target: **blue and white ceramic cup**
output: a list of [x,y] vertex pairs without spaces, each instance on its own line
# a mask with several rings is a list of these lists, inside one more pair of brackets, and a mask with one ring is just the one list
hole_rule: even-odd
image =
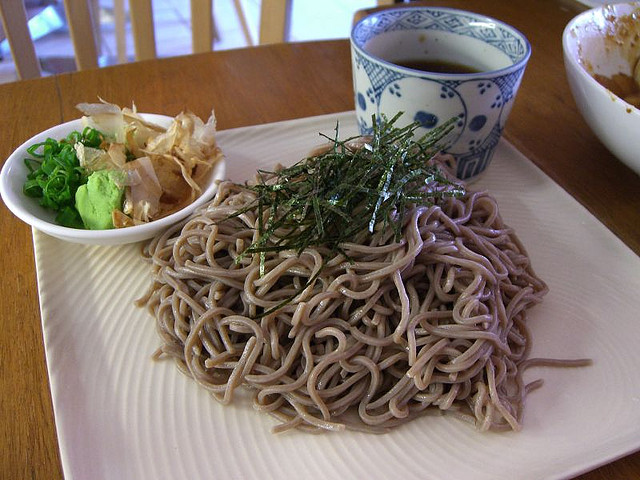
[[520,32],[500,21],[478,14],[449,8],[427,7],[409,7],[384,10],[370,15],[357,23],[351,32],[351,46],[356,112],[361,135],[372,132],[372,116],[380,120],[382,114],[391,119],[399,112],[405,112],[399,120],[399,126],[419,121],[422,125],[415,134],[420,135],[455,117],[455,128],[446,142],[444,151],[453,155],[457,161],[457,174],[460,179],[473,180],[487,168],[500,138],[511,109],[531,52],[530,44]]

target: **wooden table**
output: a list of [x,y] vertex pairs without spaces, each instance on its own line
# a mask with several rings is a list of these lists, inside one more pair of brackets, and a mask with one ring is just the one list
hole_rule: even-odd
[[[187,108],[203,118],[215,107],[219,129],[244,126],[348,110],[354,108],[348,40],[276,45],[143,62],[16,83],[0,85],[0,158],[6,158],[12,150],[32,135],[48,127],[78,117],[74,106],[80,101],[95,101],[98,96],[124,106],[134,101],[140,111],[174,115]],[[496,3],[479,0],[451,0],[427,3],[464,8],[494,16],[522,30],[532,43],[533,53],[505,133],[513,144],[584,205],[639,255],[640,245],[640,177],[616,160],[596,139],[578,113],[565,78],[561,50],[561,33],[566,23],[582,8],[559,0],[504,0]],[[43,345],[30,228],[12,215],[2,203],[0,210],[0,242],[2,271],[0,305],[2,324],[0,337],[0,477],[8,479],[62,479]],[[640,478],[640,453],[634,454],[579,477],[583,479]]]

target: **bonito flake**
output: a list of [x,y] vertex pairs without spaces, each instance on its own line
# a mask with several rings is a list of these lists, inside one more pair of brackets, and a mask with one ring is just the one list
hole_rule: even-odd
[[209,177],[214,166],[222,157],[222,153],[216,142],[216,124],[214,112],[205,123],[190,111],[183,112],[176,116],[167,129],[144,119],[136,110],[135,106],[122,108],[116,105],[102,101],[102,103],[82,103],[76,106],[84,114],[83,123],[100,131],[106,136],[105,143],[100,149],[76,148],[81,165],[90,171],[100,169],[115,169],[124,171],[125,202],[122,209],[113,212],[114,227],[118,228],[145,223],[171,214],[191,203],[202,193],[202,186]]

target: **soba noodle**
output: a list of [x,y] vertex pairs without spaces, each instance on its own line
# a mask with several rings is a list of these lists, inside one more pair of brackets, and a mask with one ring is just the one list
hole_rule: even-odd
[[[276,432],[291,428],[339,430],[345,428],[380,432],[430,412],[450,413],[474,423],[479,430],[520,429],[525,395],[540,382],[525,385],[522,374],[531,346],[526,310],[541,301],[548,288],[535,274],[523,245],[501,218],[495,199],[485,192],[469,192],[459,198],[447,198],[438,205],[413,208],[402,227],[402,241],[396,242],[391,231],[362,232],[352,243],[342,243],[343,254],[321,248],[265,253],[265,274],[261,276],[259,254],[238,257],[257,237],[258,210],[252,207],[256,194],[247,187],[224,181],[213,201],[187,220],[154,239],[146,249],[155,269],[153,287],[143,301],[153,313],[163,343],[158,355],[173,357],[181,368],[222,403],[231,403],[239,387],[251,390],[255,407],[280,419]],[[262,314],[284,302],[274,313]],[[246,212],[231,218],[234,212],[247,208]]]

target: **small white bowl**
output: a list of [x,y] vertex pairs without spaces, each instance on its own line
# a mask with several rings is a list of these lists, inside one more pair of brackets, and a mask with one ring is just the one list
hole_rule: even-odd
[[640,33],[640,3],[632,2],[598,7],[581,13],[568,23],[563,33],[563,48],[566,73],[576,103],[586,122],[603,144],[620,160],[640,175],[640,110],[617,96],[594,79],[593,74],[598,74],[609,77],[617,73],[632,75],[635,62],[640,56],[640,44],[635,37]]
[[[201,196],[192,203],[179,211],[160,219],[141,225],[123,228],[106,230],[91,230],[77,229],[61,226],[54,222],[55,213],[40,206],[37,199],[25,196],[22,189],[27,175],[24,158],[28,157],[27,148],[48,138],[60,139],[65,137],[74,130],[82,130],[83,126],[81,118],[55,126],[36,135],[25,142],[12,153],[5,163],[0,174],[0,193],[5,204],[14,215],[33,227],[45,233],[63,240],[77,243],[107,245],[127,244],[151,238],[165,229],[190,215],[196,208],[210,200],[216,192],[218,181],[225,178],[225,160],[223,159],[217,163]],[[141,114],[145,119],[167,128],[173,119],[168,116],[152,114]]]

